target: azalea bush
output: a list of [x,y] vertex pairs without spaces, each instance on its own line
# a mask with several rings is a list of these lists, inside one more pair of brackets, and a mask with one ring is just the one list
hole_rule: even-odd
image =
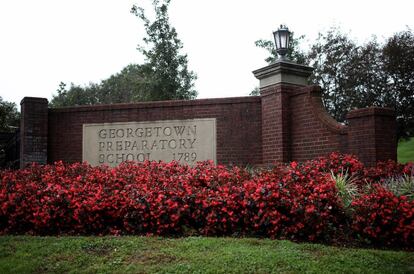
[[[129,234],[142,235],[208,235],[212,236],[229,235],[248,235],[310,241],[334,241],[344,233],[371,243],[406,246],[414,244],[413,202],[402,191],[398,195],[386,188],[384,184],[388,178],[399,176],[412,176],[413,164],[399,165],[391,162],[378,164],[375,168],[365,168],[359,160],[351,155],[333,154],[303,163],[277,164],[271,169],[258,170],[253,173],[244,168],[215,165],[211,162],[201,162],[192,167],[176,163],[150,162],[138,163],[126,162],[114,168],[105,166],[93,167],[85,163],[65,164],[61,162],[43,166],[35,164],[25,169],[14,171],[0,170],[0,234],[77,235]],[[351,176],[359,193],[348,197],[344,200],[343,189],[336,182],[343,174]]]

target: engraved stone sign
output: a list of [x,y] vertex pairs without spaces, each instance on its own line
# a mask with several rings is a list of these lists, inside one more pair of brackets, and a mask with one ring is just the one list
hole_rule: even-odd
[[167,162],[175,160],[184,163],[192,165],[199,161],[212,160],[216,163],[216,118],[209,118],[207,119],[173,120],[134,122],[83,124],[83,160],[94,166],[104,164],[115,166],[124,161],[135,161],[142,162],[146,160],[155,161],[161,160]]

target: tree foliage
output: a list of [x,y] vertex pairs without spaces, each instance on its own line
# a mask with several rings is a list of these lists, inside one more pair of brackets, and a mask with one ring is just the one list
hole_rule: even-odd
[[171,0],[153,0],[153,6],[155,14],[155,18],[152,22],[146,15],[145,10],[141,7],[134,5],[130,11],[144,23],[146,35],[143,39],[143,45],[138,46],[138,50],[146,59],[144,64],[131,64],[127,66],[120,72],[113,75],[97,84],[93,82],[84,87],[72,83],[68,89],[64,83],[60,83],[57,94],[52,97],[51,104],[54,107],[82,105],[105,104],[144,101],[166,100],[179,99],[193,99],[198,95],[194,88],[194,82],[196,79],[196,74],[188,69],[188,60],[187,55],[180,53],[183,46],[174,27],[171,27],[168,14],[168,7]]
[[332,29],[325,34],[319,34],[318,38],[311,48],[308,54],[309,64],[315,68],[310,81],[315,84],[319,84],[323,89],[323,97],[325,106],[330,114],[336,119],[344,122],[346,113],[357,103],[355,99],[357,85],[355,72],[358,73],[359,61],[359,48],[347,35],[342,33],[337,29]]
[[[319,36],[308,52],[303,54],[304,63],[314,67],[314,71],[311,77],[310,82],[321,86],[323,91],[323,99],[325,106],[330,114],[339,121],[345,121],[346,115],[352,109],[374,106],[389,107],[395,110],[398,123],[398,137],[414,136],[414,33],[409,29],[395,34],[383,43],[379,43],[375,38],[360,46],[339,29],[334,27],[327,32]],[[273,61],[276,55],[276,51],[270,51],[271,55],[265,60],[269,62]],[[292,45],[291,53],[297,51],[298,43]],[[291,55],[291,60],[296,61],[295,55]],[[262,43],[256,45],[264,47]],[[269,44],[269,48],[273,45]]]
[[399,129],[399,135],[405,137],[410,136],[414,136],[414,33],[409,29],[395,34],[389,38],[383,48],[382,55],[384,62],[384,70],[387,77],[387,91],[383,99],[385,105],[393,108],[396,110]]
[[178,36],[175,28],[170,26],[168,11],[170,0],[154,0],[153,5],[155,13],[155,19],[152,23],[147,17],[144,8],[134,5],[130,11],[143,21],[147,36],[143,39],[145,46],[138,46],[138,50],[146,57],[147,67],[146,75],[149,79],[151,84],[151,90],[155,91],[152,97],[157,100],[178,99],[192,99],[196,97],[197,93],[194,89],[194,81],[196,78],[196,74],[188,69],[188,60],[186,54],[180,54],[183,45]]
[[6,101],[3,101],[2,97],[0,97],[0,132],[12,132],[16,129],[15,128],[19,126],[20,113],[18,111],[15,103]]
[[72,83],[68,89],[65,83],[61,82],[57,91],[57,95],[53,96],[51,103],[53,107],[102,104],[119,103],[151,100],[150,93],[144,92],[149,84],[147,80],[142,77],[144,65],[130,64],[119,72],[102,81],[99,84],[91,83],[86,88]]

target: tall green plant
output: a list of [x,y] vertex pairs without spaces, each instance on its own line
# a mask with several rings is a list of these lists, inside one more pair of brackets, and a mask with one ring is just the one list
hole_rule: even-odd
[[357,178],[348,174],[347,171],[343,171],[337,174],[331,171],[331,176],[334,181],[335,181],[337,190],[338,190],[338,195],[339,197],[342,201],[345,209],[348,209],[354,199],[358,194],[358,188],[356,184],[356,182]]
[[0,97],[0,131],[5,132],[11,132],[15,130],[15,128],[19,126],[20,113],[18,111],[15,103],[6,101],[3,101],[2,97]]
[[91,83],[84,87],[72,83],[68,89],[64,83],[60,84],[56,95],[54,95],[51,101],[51,106],[55,107],[79,105],[122,103],[142,101],[170,100],[179,99],[196,99],[197,93],[194,87],[194,83],[196,76],[194,72],[188,69],[188,60],[187,55],[181,53],[183,46],[174,27],[170,26],[168,11],[170,0],[153,0],[153,6],[156,18],[152,21],[147,17],[143,8],[135,5],[132,7],[131,12],[139,18],[144,24],[146,35],[143,39],[143,45],[138,46],[138,50],[146,59],[144,64],[131,64],[127,66],[119,72],[98,83]]
[[385,180],[382,184],[382,186],[392,192],[397,196],[405,196],[409,198],[410,200],[414,200],[414,175],[409,175],[405,174],[404,176],[396,177],[392,177]]
[[144,8],[134,5],[130,11],[143,21],[147,36],[143,38],[144,45],[138,46],[138,50],[143,54],[147,62],[145,65],[144,76],[151,84],[146,88],[151,94],[151,99],[156,100],[181,99],[193,99],[198,95],[194,87],[194,83],[196,76],[194,72],[188,69],[188,59],[186,54],[180,54],[183,45],[177,34],[176,29],[170,25],[168,11],[170,0],[154,0],[153,5],[155,16],[154,22],[147,17]]

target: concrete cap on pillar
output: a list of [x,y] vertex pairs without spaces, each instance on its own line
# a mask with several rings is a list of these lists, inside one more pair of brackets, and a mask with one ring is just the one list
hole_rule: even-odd
[[308,66],[298,64],[290,61],[284,60],[277,60],[277,61],[267,66],[257,70],[253,71],[255,77],[260,80],[260,88],[265,88],[265,87],[281,83],[292,84],[297,85],[304,86],[308,85],[308,77],[312,74],[313,68]]
[[21,101],[20,103],[21,105],[25,103],[31,102],[31,103],[35,102],[33,103],[43,103],[48,104],[48,100],[46,98],[36,97],[24,97]]

